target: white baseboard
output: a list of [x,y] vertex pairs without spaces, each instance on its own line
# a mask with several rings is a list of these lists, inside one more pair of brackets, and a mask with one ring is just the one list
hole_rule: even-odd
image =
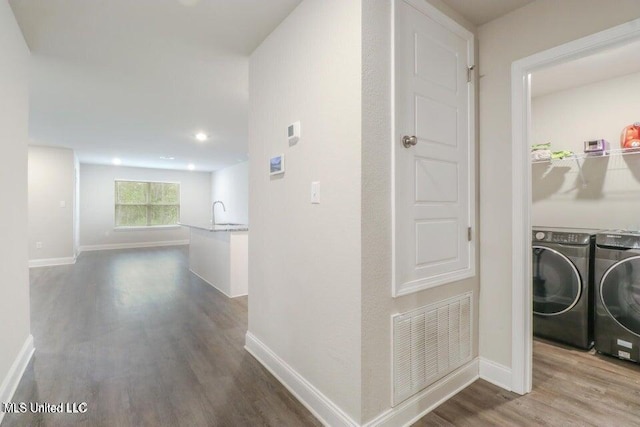
[[360,425],[352,419],[338,407],[327,397],[306,380],[290,366],[274,353],[264,344],[248,331],[246,335],[245,349],[263,365],[268,370],[321,422],[326,426],[337,427],[356,427]]
[[[0,403],[12,402],[11,401],[27,366],[33,355],[35,350],[34,345],[33,336],[29,334],[23,346],[9,370],[6,376],[0,386]],[[0,411],[0,424],[1,424],[5,414],[4,412]]]
[[56,258],[40,259],[35,259],[29,260],[29,268],[45,267],[54,266],[68,265],[75,264],[76,260],[76,256],[71,257]]
[[174,246],[183,245],[187,245],[191,242],[188,240],[176,240],[174,241],[168,241],[146,242],[122,243],[111,244],[93,245],[84,245],[79,248],[80,252],[93,251],[106,250],[127,249],[144,248],[155,247]]
[[479,365],[479,377],[508,391],[512,390],[511,386],[512,382],[512,370],[509,368],[497,363],[484,358],[480,358]]
[[[247,331],[245,349],[261,363],[268,370],[324,425],[334,427],[344,426],[357,427],[361,425],[352,419],[327,397],[306,380],[251,333]],[[468,386],[479,378],[479,361],[477,357],[467,364],[401,404],[386,411],[371,421],[362,425],[363,427],[388,427],[409,426]]]
[[202,276],[194,271],[190,268],[189,271],[214,288],[229,298],[235,298],[248,295],[248,293],[241,294],[235,295],[231,295],[226,292],[211,282],[206,279]]
[[436,383],[397,406],[383,413],[368,423],[364,424],[365,427],[386,427],[409,426],[411,425],[478,379],[479,366],[477,358],[438,381]]

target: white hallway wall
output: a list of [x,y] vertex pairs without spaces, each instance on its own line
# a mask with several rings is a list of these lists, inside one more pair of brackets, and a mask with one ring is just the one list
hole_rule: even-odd
[[[604,229],[640,229],[640,154],[586,159],[582,166],[582,179],[575,161],[563,161],[559,163],[537,163],[533,165],[533,208],[532,224],[539,225]],[[612,148],[618,149],[621,130],[626,126],[640,120],[640,99],[629,94],[640,90],[640,72],[615,78],[534,98],[532,102],[532,134],[534,143],[551,142],[554,149],[566,149],[579,153],[583,152],[583,141],[603,138],[610,142]],[[535,87],[535,73],[532,81]]]
[[511,268],[511,238],[511,208],[512,204],[511,187],[511,65],[514,61],[553,47],[631,20],[640,16],[640,8],[637,0],[562,0],[539,0],[480,27],[478,33],[480,48],[479,72],[480,76],[480,181],[481,283],[482,290],[480,305],[480,356],[506,366],[511,366]]
[[229,167],[212,172],[211,184],[212,190],[212,202],[218,200],[222,201],[226,208],[226,213],[221,206],[216,206],[216,222],[227,222],[243,224],[248,224],[249,217],[248,213],[249,195],[249,162],[244,162]]
[[[361,2],[357,0],[304,0],[252,54],[250,62],[249,156],[250,160],[249,243],[249,332],[351,417],[359,421],[361,415],[360,256],[361,47]],[[286,169],[284,175],[269,177],[269,157],[285,153]],[[287,125],[300,120],[303,135],[296,145],[289,147],[286,135]],[[312,181],[321,181],[321,204],[310,204],[310,185]]]
[[[29,220],[29,259],[33,261],[45,259],[72,260],[75,254],[74,245],[75,163],[73,150],[59,148],[31,146],[28,153]],[[36,248],[36,242],[42,242],[42,248]],[[61,207],[60,203],[64,202],[65,206]]]
[[[27,191],[28,95],[28,74],[29,51],[8,3],[4,0],[0,5],[0,115],[0,145],[3,151],[0,161],[0,179],[4,204],[0,212],[0,234],[2,241],[0,248],[0,334],[2,338],[0,346],[0,401],[10,401],[12,390],[19,380],[20,366],[14,366],[17,370],[11,371],[13,363],[21,356],[21,348],[27,349],[30,342],[30,323],[28,258]],[[0,413],[0,423],[4,414]],[[27,361],[25,356],[22,361]]]
[[179,242],[190,239],[188,229],[180,227],[140,230],[114,230],[115,201],[114,196],[114,181],[118,179],[148,181],[180,182],[181,196],[181,223],[209,224],[211,197],[211,174],[207,172],[182,171],[85,164],[80,164],[80,248],[108,245],[123,245],[148,244],[162,242]]

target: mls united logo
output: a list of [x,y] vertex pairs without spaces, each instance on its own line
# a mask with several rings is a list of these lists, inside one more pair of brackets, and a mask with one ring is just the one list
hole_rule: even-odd
[[86,402],[76,403],[78,402],[63,402],[56,404],[33,402],[8,402],[0,404],[0,411],[6,413],[14,413],[21,414],[29,412],[30,413],[56,413],[75,414],[86,413],[88,409],[88,406]]

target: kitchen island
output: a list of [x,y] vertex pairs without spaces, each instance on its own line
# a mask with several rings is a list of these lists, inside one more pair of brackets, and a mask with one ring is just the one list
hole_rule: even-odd
[[247,295],[248,291],[248,226],[239,224],[219,224],[212,226],[180,223],[180,225],[190,228],[189,267],[192,272],[230,298]]

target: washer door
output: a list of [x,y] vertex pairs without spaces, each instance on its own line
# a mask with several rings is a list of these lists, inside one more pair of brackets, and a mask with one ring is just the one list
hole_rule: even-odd
[[604,307],[611,317],[619,324],[630,332],[640,336],[640,256],[630,257],[615,264],[607,270],[602,279],[600,285],[600,297]]
[[559,252],[550,248],[539,246],[533,246],[533,312],[538,315],[551,316],[561,314],[573,308],[580,298],[582,291],[582,281],[580,275],[575,266],[566,256]]

